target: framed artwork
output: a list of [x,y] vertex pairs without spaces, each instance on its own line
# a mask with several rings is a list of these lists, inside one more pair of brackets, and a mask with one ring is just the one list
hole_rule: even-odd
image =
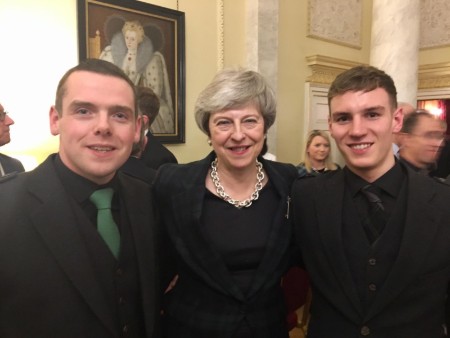
[[362,0],[308,0],[308,36],[314,38],[346,46],[358,49],[361,49],[362,12]]
[[97,58],[109,61],[121,67],[136,85],[150,87],[158,96],[160,100],[160,110],[150,129],[155,137],[164,143],[185,143],[185,21],[183,12],[148,4],[140,1],[120,0],[77,0],[78,18],[79,61],[89,58]]

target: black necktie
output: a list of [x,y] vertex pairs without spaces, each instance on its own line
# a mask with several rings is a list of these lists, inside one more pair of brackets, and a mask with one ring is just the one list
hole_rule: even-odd
[[120,249],[120,234],[117,225],[114,220],[111,210],[111,203],[114,192],[112,188],[105,188],[94,191],[90,197],[90,199],[94,204],[97,208],[97,229],[101,236],[104,240],[111,251],[116,258],[118,257]]
[[366,185],[360,190],[366,198],[369,203],[369,213],[367,218],[363,222],[364,228],[369,240],[372,244],[381,234],[386,224],[386,216],[385,209],[379,196],[380,192],[377,188],[371,185]]

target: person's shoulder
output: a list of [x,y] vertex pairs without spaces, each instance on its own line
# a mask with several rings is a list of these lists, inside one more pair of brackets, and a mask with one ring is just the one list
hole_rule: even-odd
[[439,190],[443,191],[445,193],[449,193],[450,195],[450,176],[446,178],[446,179],[438,177],[431,177],[431,179]]
[[0,153],[0,157],[2,160],[6,160],[12,162],[16,164],[20,164],[22,167],[22,163],[17,159],[13,157],[9,156],[5,154]]
[[259,158],[262,162],[266,172],[270,179],[279,182],[283,182],[290,188],[293,182],[298,176],[295,166],[289,163],[278,162]]
[[297,171],[298,177],[299,178],[306,177],[310,176],[306,168],[304,162],[300,163],[295,167]]
[[[133,175],[121,170],[117,170],[117,175],[121,181],[126,181],[128,185],[129,184],[140,186],[145,185],[143,186],[148,186],[149,184],[143,180]],[[150,168],[148,169],[156,173],[156,171]]]
[[264,159],[264,164],[265,162],[266,166],[272,167],[275,170],[287,173],[293,175],[296,173],[296,169],[294,165],[290,163],[281,162],[277,161],[273,161],[269,159]]
[[[14,173],[7,174],[3,176],[0,177],[0,184],[2,184],[4,186],[10,184],[12,183],[6,183],[16,179],[18,175],[18,173],[16,172],[12,172]],[[16,182],[15,180],[14,182]]]
[[317,185],[325,184],[332,181],[339,180],[342,176],[341,170],[340,169],[336,170],[329,170],[322,173],[318,175],[313,175],[309,174],[305,175],[300,175],[293,184],[297,187],[302,187],[302,189],[308,188],[312,189],[316,189]]
[[[13,172],[0,177],[0,207],[4,210],[12,209],[10,208],[17,202],[22,199],[27,189],[27,182],[25,181],[28,174],[26,173],[21,173]],[[8,211],[12,212],[15,210],[10,210]]]
[[199,180],[198,176],[203,175],[204,177],[199,179],[203,182],[205,177],[206,177],[209,166],[209,157],[201,160],[182,164],[174,163],[166,163],[160,166],[157,172],[153,185],[157,191],[172,191],[178,189],[184,189],[185,185],[190,185]]

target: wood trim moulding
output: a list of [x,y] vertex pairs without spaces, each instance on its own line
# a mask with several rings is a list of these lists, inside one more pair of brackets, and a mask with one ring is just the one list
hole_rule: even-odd
[[344,71],[359,65],[361,65],[361,63],[326,56],[318,55],[306,56],[307,65],[312,69],[312,74],[307,78],[306,82],[330,85],[338,75]]
[[444,62],[446,63],[441,63],[422,65],[419,66],[419,75],[418,73],[419,81],[419,89],[441,88],[446,87],[450,87],[450,62]]

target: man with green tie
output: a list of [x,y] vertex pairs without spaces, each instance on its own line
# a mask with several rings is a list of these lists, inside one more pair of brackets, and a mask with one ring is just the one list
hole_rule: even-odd
[[133,142],[138,141],[141,121],[137,113],[136,96],[133,84],[119,68],[109,62],[91,59],[81,63],[68,71],[61,79],[57,89],[55,105],[50,108],[50,129],[53,135],[59,135],[59,152],[52,155],[32,172],[14,176],[0,184],[0,214],[2,218],[0,227],[0,337],[157,337],[159,312],[154,221],[149,185],[116,171],[130,156]]

